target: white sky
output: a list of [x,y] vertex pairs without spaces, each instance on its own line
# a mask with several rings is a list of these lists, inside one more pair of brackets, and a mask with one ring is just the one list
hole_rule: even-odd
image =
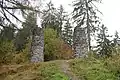
[[[120,8],[119,10],[120,6],[120,0],[103,0],[101,5],[98,6],[99,10],[103,13],[103,16],[101,17],[103,21],[103,23],[104,23],[106,27],[108,27],[109,32],[110,34],[114,34],[116,30],[120,33],[120,22],[119,24],[120,18]],[[72,4],[72,1],[75,1],[73,0],[51,0],[54,5],[56,6],[54,7],[59,7],[60,4],[62,4],[66,11],[70,12],[74,9],[72,7],[67,4]],[[46,2],[49,2],[50,0],[46,0]]]

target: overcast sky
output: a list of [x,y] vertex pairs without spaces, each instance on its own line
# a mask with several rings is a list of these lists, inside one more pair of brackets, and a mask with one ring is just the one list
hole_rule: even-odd
[[[109,32],[109,33],[114,34],[116,30],[120,33],[120,8],[119,10],[120,6],[120,0],[103,0],[101,5],[98,6],[99,10],[103,13],[103,16],[101,17],[103,21],[103,23],[104,23],[107,28],[108,26]],[[56,6],[54,7],[59,7],[59,6],[61,3],[64,7],[66,11],[70,12],[74,9],[72,7],[67,4],[72,4],[72,1],[75,1],[73,0],[52,0],[52,3]],[[51,0],[46,0],[46,2],[49,2]]]

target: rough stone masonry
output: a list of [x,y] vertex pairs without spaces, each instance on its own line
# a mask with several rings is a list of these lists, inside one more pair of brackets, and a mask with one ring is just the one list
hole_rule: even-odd
[[44,36],[43,29],[39,27],[35,27],[33,31],[32,39],[31,48],[31,62],[43,62],[44,60],[44,56],[43,52],[44,48]]
[[74,34],[73,39],[73,47],[75,52],[75,56],[76,58],[85,57],[88,51],[87,38],[85,32],[85,28],[77,27],[75,27],[74,32],[73,36]]

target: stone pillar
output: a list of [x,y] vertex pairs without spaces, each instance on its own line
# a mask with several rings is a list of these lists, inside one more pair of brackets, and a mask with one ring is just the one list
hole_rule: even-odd
[[38,27],[35,27],[33,31],[32,39],[31,48],[31,62],[43,62],[44,60],[44,56],[43,52],[44,48],[44,36],[43,29]]
[[74,33],[73,36],[74,34],[73,39],[73,44],[75,55],[76,58],[85,57],[87,55],[88,49],[87,41],[87,37],[85,33],[85,28],[81,28],[77,27],[74,29]]

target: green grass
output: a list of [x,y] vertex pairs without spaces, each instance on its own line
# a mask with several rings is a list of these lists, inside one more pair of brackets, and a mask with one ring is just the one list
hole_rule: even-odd
[[[117,71],[116,67],[114,67],[114,66],[117,66],[117,64],[114,65],[111,64],[110,65],[106,65],[106,61],[108,64],[109,62],[111,62],[110,60],[108,63],[107,60],[98,60],[98,59],[94,59],[94,58],[88,58],[88,59],[76,59],[76,60],[73,60],[70,62],[71,69],[81,80],[118,80],[118,75],[116,75]],[[116,69],[116,71],[113,71],[114,69]],[[113,67],[110,68],[110,66],[113,66]],[[114,68],[113,70],[112,68]],[[119,62],[120,63],[120,62]],[[120,68],[119,68],[120,69]]]
[[[69,60],[68,64],[69,64],[71,70],[69,72],[71,71],[74,74],[81,80],[120,80],[120,58],[119,58],[120,56],[116,56],[111,58],[105,59],[97,59],[93,58],[81,59],[77,59]],[[6,65],[11,69],[7,71],[2,74],[0,74],[0,80],[30,80],[69,80],[69,77],[64,73],[63,72],[61,68],[60,67],[61,63],[65,61],[61,60],[57,61],[53,61],[40,63],[34,64],[30,64],[14,65],[15,66],[11,65]],[[6,78],[4,79],[3,79],[3,75]],[[10,67],[11,66],[13,67]]]

